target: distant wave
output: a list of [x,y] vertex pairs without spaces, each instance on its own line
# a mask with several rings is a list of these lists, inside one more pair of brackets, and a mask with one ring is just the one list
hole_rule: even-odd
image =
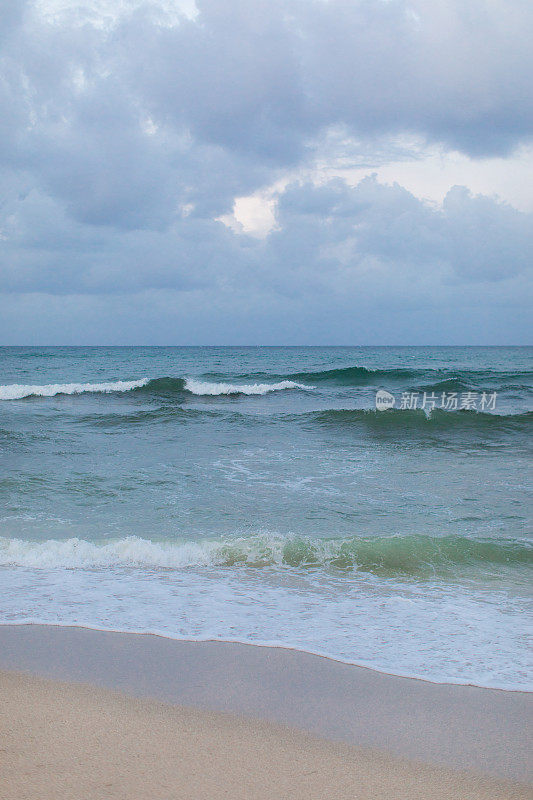
[[[272,374],[261,372],[244,373],[235,376],[235,380],[257,380],[290,381],[318,384],[327,384],[345,386],[355,386],[371,384],[375,383],[376,379],[385,376],[401,379],[408,379],[419,372],[405,369],[383,370],[376,370],[360,366],[351,367],[284,374]],[[219,379],[225,377],[220,373],[209,373],[205,376],[215,379]]]
[[30,397],[51,397],[61,395],[72,395],[86,393],[117,393],[141,390],[146,393],[166,396],[184,393],[200,396],[245,395],[260,395],[290,389],[312,389],[313,387],[286,380],[273,383],[236,384],[228,383],[214,383],[188,378],[161,377],[152,379],[145,378],[132,381],[120,381],[101,383],[79,383],[36,385],[27,385],[13,384],[0,386],[0,400],[15,400]]
[[[377,386],[383,384],[394,384],[417,385],[428,391],[465,391],[474,389],[479,391],[485,387],[503,386],[503,382],[510,381],[513,388],[530,388],[533,380],[533,371],[518,372],[483,370],[454,370],[435,368],[418,369],[401,368],[375,369],[362,366],[352,366],[343,368],[280,374],[271,374],[263,372],[244,373],[234,376],[235,380],[247,381],[252,380],[291,381],[323,385],[352,387],[365,386]],[[220,373],[209,373],[206,377],[213,379],[222,379],[226,377]]]
[[495,383],[499,385],[506,380],[511,381],[516,385],[518,381],[530,386],[533,379],[533,371],[512,372],[506,371],[501,372],[490,370],[454,370],[439,368],[414,369],[404,368],[374,369],[359,366],[340,369],[315,372],[296,373],[285,376],[289,379],[296,380],[309,380],[315,383],[330,383],[343,386],[374,385],[380,381],[393,383],[422,381],[430,383],[429,389],[433,386],[442,390],[457,391],[474,387],[478,389],[483,387],[484,383],[491,386]]
[[414,390],[439,393],[446,392],[511,390],[516,391],[532,391],[533,372],[512,373],[508,372],[494,373],[487,371],[466,371],[452,374],[445,370],[375,369],[359,366],[339,369],[334,369],[286,374],[248,373],[232,376],[221,373],[210,373],[197,377],[175,377],[169,376],[105,382],[71,383],[36,385],[10,384],[0,386],[0,400],[16,400],[31,397],[47,397],[88,393],[118,393],[134,391],[166,397],[184,394],[203,396],[263,395],[284,390],[311,390],[319,386],[357,387],[362,386],[404,385]]
[[129,537],[103,543],[95,543],[77,539],[32,542],[16,539],[0,538],[0,566],[16,566],[39,569],[156,568],[172,570],[204,566],[264,568],[312,568],[357,570],[383,576],[397,576],[406,575],[423,577],[454,574],[469,569],[492,572],[502,569],[511,569],[533,564],[533,546],[523,541],[508,541],[500,539],[472,539],[461,536],[432,537],[421,535],[374,537],[357,537],[323,540],[305,538],[258,535],[247,537],[231,537],[199,542],[160,543],[136,537]]
[[373,384],[380,378],[396,379],[400,380],[409,378],[420,373],[418,370],[400,369],[372,369],[361,366],[354,366],[345,368],[324,370],[313,372],[305,372],[292,374],[288,376],[292,380],[307,380],[316,383],[329,383],[344,386],[356,386],[368,384]]
[[73,395],[92,392],[99,393],[125,392],[140,388],[148,383],[148,378],[134,381],[120,381],[100,383],[75,383],[36,385],[11,384],[0,386],[0,400],[15,400],[33,396],[44,397],[50,397],[60,395]]

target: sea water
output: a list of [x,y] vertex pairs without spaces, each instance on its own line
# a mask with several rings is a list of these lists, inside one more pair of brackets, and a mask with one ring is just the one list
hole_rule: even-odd
[[[160,633],[173,638],[234,640],[292,647],[402,675],[515,690],[532,688],[531,649],[532,568],[530,470],[533,382],[532,348],[313,347],[305,348],[168,347],[28,348],[0,348],[0,623],[38,622]],[[378,389],[388,392],[394,404],[386,410],[375,410]]]

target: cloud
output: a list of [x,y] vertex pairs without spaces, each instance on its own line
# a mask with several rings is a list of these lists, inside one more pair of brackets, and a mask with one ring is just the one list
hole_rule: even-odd
[[[0,210],[0,286],[8,339],[17,331],[60,330],[59,319],[88,327],[96,319],[110,337],[125,337],[131,315],[145,322],[145,333],[201,329],[218,339],[240,329],[244,339],[274,330],[280,336],[354,335],[354,310],[361,324],[388,310],[391,335],[406,335],[397,308],[409,309],[414,328],[444,304],[492,309],[510,324],[524,300],[532,249],[532,217],[489,197],[456,186],[437,207],[397,185],[368,177],[352,187],[339,178],[320,184],[288,179],[323,157],[330,163],[358,152],[365,164],[393,162],[400,134],[476,157],[506,154],[532,137],[533,125],[530,80],[533,62],[527,31],[533,21],[533,7],[525,1],[400,0],[198,0],[196,14],[185,15],[163,2],[69,3],[56,15],[53,2],[9,2],[0,12],[0,176],[4,190]],[[227,228],[218,218],[231,213],[235,200],[277,183],[286,186],[277,195],[276,226],[263,240]],[[454,332],[453,318],[445,318],[442,331]],[[8,310],[19,307],[25,327]],[[34,319],[40,304],[43,321]]]
[[3,151],[5,159],[31,171],[43,189],[64,199],[74,217],[86,222],[121,227],[166,226],[182,205],[195,205],[196,213],[211,215],[229,212],[234,196],[247,194],[277,177],[280,170],[302,163],[323,141],[325,131],[341,126],[348,136],[364,139],[411,133],[475,155],[506,153],[533,134],[533,115],[530,84],[533,58],[526,33],[533,22],[533,7],[522,0],[483,2],[396,0],[391,2],[332,0],[200,0],[196,17],[165,18],[161,3],[147,0],[144,4],[131,3],[100,27],[75,4],[60,24],[40,14],[36,6],[8,3],[0,24],[4,40],[2,50]]
[[465,282],[488,282],[505,280],[530,270],[533,251],[533,215],[520,212],[494,198],[473,195],[464,187],[455,187],[448,192],[441,207],[422,201],[400,186],[380,183],[375,176],[369,176],[353,187],[338,179],[319,186],[297,183],[289,186],[280,197],[278,209],[278,229],[269,236],[267,248],[281,264],[289,262],[308,272],[314,267],[315,274],[338,274],[355,281],[366,273],[370,263],[374,273],[384,272],[409,284],[413,273],[427,272],[446,281]]
[[251,4],[245,0],[201,0],[197,18],[163,30],[150,24],[150,11],[129,20],[119,32],[125,51],[134,46],[142,55],[134,61],[122,59],[131,85],[136,84],[155,116],[189,128],[197,139],[279,165],[297,162],[321,131],[342,124],[356,137],[414,133],[475,155],[506,153],[533,133],[533,109],[528,79],[533,63],[527,32],[533,23],[533,7],[525,2],[495,2],[443,0],[432,2],[317,0],[260,0]]
[[354,296],[362,291],[384,296],[406,291],[414,297],[429,275],[432,292],[439,283],[484,283],[509,280],[529,270],[533,248],[533,217],[491,198],[471,195],[463,186],[451,190],[440,207],[420,200],[401,186],[382,184],[372,175],[353,187],[338,178],[321,185],[292,183],[278,197],[275,229],[262,241],[233,231],[218,221],[184,216],[166,230],[112,230],[104,224],[89,226],[70,218],[60,203],[33,189],[25,194],[13,180],[11,203],[5,208],[3,226],[5,260],[1,276],[3,291],[20,292],[43,291],[56,294],[115,293],[129,294],[147,289],[214,289],[230,294],[245,287],[250,293],[302,298],[317,293],[334,301],[336,295]]

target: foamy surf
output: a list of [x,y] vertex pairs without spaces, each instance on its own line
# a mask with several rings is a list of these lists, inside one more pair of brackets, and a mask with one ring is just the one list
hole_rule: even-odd
[[85,393],[102,393],[125,392],[145,386],[148,382],[148,377],[134,381],[120,381],[100,383],[77,383],[34,385],[11,384],[0,386],[0,400],[15,400],[33,396],[42,397],[50,397],[60,395],[73,395]]
[[[471,584],[449,584],[445,581],[400,581],[361,572],[341,576],[289,567],[281,579],[268,570],[250,569],[250,561],[229,563],[219,542],[160,544],[132,537],[101,545],[80,540],[33,543],[12,541],[6,565],[1,567],[3,597],[0,612],[0,623],[47,623],[157,633],[171,638],[228,640],[279,645],[315,653],[401,675],[439,682],[468,683],[504,689],[531,690],[530,653],[524,635],[523,601],[504,592],[488,593]],[[280,544],[285,537],[274,537]]]
[[193,541],[156,542],[136,536],[129,536],[105,542],[92,542],[76,538],[61,540],[31,541],[0,537],[0,567],[25,567],[35,569],[76,569],[115,568],[182,569],[190,567],[247,567],[262,569],[276,567],[367,572],[378,575],[432,577],[475,571],[479,576],[512,570],[519,570],[533,563],[533,546],[527,541],[503,541],[496,539],[470,539],[457,535],[437,537],[418,535],[316,539],[271,533],[264,533],[248,536],[233,536]]

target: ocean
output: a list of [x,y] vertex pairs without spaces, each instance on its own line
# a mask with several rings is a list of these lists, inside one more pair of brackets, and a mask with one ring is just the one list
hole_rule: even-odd
[[[400,675],[507,689],[532,689],[531,629],[533,549],[530,536],[533,349],[524,347],[87,347],[0,347],[0,623],[34,622],[158,633],[172,638],[229,640],[294,648]],[[389,408],[376,411],[376,391],[380,389]]]

